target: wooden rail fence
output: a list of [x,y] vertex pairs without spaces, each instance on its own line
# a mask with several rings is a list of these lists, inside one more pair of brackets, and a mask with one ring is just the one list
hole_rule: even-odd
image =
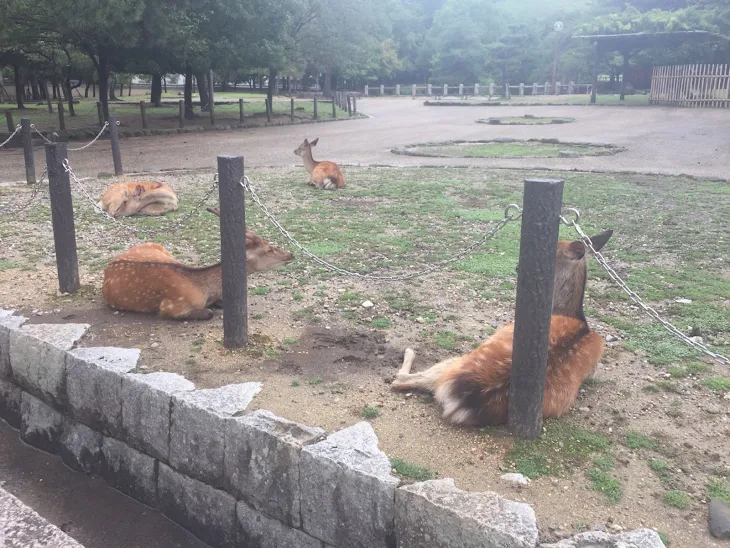
[[663,66],[654,67],[650,95],[650,104],[683,107],[726,108],[730,108],[730,65],[710,64]]

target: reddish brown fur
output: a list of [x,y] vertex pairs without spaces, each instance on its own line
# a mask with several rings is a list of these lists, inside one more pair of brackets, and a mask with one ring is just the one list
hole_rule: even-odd
[[[420,390],[434,393],[436,400],[444,407],[444,417],[457,424],[494,425],[506,423],[507,418],[509,387],[511,370],[514,324],[510,323],[500,328],[482,345],[465,356],[446,360],[421,373],[410,374],[410,367],[415,355],[410,349],[406,351],[404,365],[391,386],[396,390]],[[585,248],[583,242],[558,242],[553,309],[550,330],[546,379],[543,413],[545,417],[556,417],[567,413],[577,397],[581,384],[598,363],[604,348],[603,338],[588,328],[583,312],[583,298],[586,280]],[[610,231],[591,239],[595,248],[600,249],[611,235]]]
[[120,183],[111,185],[103,194],[98,204],[101,208],[114,217],[119,217],[135,215],[159,215],[178,209],[178,200],[174,192],[167,184],[159,182],[137,182],[135,183]]
[[345,179],[339,167],[336,163],[327,161],[315,161],[312,156],[311,148],[317,145],[318,138],[310,142],[307,139],[293,152],[303,158],[305,169],[309,172],[308,184],[313,184],[316,188],[329,190],[343,188],[345,185]]
[[[116,309],[148,313],[158,312],[160,316],[169,318],[206,320],[212,318],[213,312],[209,307],[220,303],[222,296],[222,273],[220,264],[204,267],[190,267],[176,260],[170,253],[157,243],[144,243],[133,247],[112,259],[104,272],[103,297],[109,306]],[[295,258],[292,254],[269,243],[254,233],[247,231],[246,248],[246,263],[247,275],[260,271],[265,271],[290,262]]]

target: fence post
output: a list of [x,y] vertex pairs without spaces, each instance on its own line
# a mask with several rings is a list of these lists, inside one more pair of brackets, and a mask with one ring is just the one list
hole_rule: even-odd
[[244,102],[242,98],[239,98],[239,121],[242,125],[244,122]]
[[396,96],[400,96],[401,87],[398,83],[396,86]]
[[494,96],[495,87],[494,83],[490,83],[489,86],[489,93],[490,97],[493,96]]
[[480,92],[480,87],[479,83],[475,83],[474,86],[474,94],[475,96],[479,96]]
[[184,103],[183,99],[178,101],[179,113],[178,112],[179,120],[179,128],[184,128],[185,126],[185,110]]
[[510,98],[510,94],[509,83],[507,82],[505,82],[504,87],[504,96],[506,99]]
[[571,95],[574,93],[574,82],[572,81],[570,81],[568,85],[568,94]]
[[317,96],[314,96],[313,111],[313,119],[316,120],[318,119],[318,100]]
[[369,94],[369,86],[366,84],[364,87],[364,96],[366,96],[366,98]]
[[290,118],[292,123],[294,122],[295,110],[295,104],[294,99],[292,96],[290,99]]
[[443,94],[444,96],[448,96],[448,84],[444,84],[443,89]]
[[144,100],[140,101],[140,109],[141,113],[142,125],[143,130],[149,129],[148,128],[148,121],[146,108],[146,104]]
[[337,118],[336,103],[334,98],[333,96],[332,105],[332,118],[335,119]]
[[63,102],[59,101],[57,111],[58,109],[59,125],[59,130],[64,132],[66,128],[65,125],[64,109]]
[[348,115],[349,116],[351,117],[353,113],[352,106],[351,97],[350,95],[346,95],[346,99]]
[[26,176],[26,180],[28,184],[36,184],[35,166],[33,150],[31,122],[29,118],[22,117],[21,120],[21,130],[20,134],[22,145],[23,143]]
[[209,85],[209,111],[211,126],[215,126],[214,100],[214,76],[213,71],[211,68],[208,75]]
[[459,84],[459,96],[463,96],[464,86],[463,84]]
[[108,121],[109,125],[110,136],[115,176],[119,176],[123,174],[120,143],[119,138],[118,127],[116,117],[110,116]]
[[413,84],[411,90],[412,99],[413,98],[415,98],[417,94],[417,88],[416,84]]
[[545,83],[544,94],[549,96],[550,92],[551,83],[548,81],[547,81]]
[[353,113],[357,114],[357,98],[354,94],[352,97],[352,103]]
[[384,85],[381,84],[380,87],[380,95],[381,97],[384,96]]
[[560,81],[556,81],[555,86],[555,95],[560,95],[561,83]]
[[538,94],[538,83],[536,82],[534,82],[532,88],[531,95],[535,96],[536,95]]
[[523,213],[521,230],[511,374],[510,381],[508,413],[509,428],[520,438],[537,439],[542,432],[543,406],[553,294],[555,265],[564,180],[554,179],[525,179],[524,184]]
[[98,122],[100,126],[103,126],[104,120],[103,111],[102,106],[100,102],[97,102],[97,110]]
[[8,110],[5,113],[8,130],[11,134],[15,131],[15,126],[13,118],[12,112]]
[[67,147],[66,143],[45,144],[46,158],[50,198],[55,251],[59,286],[59,290],[63,293],[72,293],[78,290],[80,286],[72,199],[69,176],[64,167],[63,163],[67,158]]
[[246,346],[248,342],[247,307],[246,235],[245,208],[245,193],[241,183],[244,173],[244,160],[242,156],[217,156],[219,181],[220,226],[221,246],[224,348],[238,348]]

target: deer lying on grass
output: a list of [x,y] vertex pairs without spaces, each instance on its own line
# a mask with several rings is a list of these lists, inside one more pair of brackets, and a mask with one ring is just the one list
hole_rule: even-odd
[[[405,352],[403,365],[392,384],[392,389],[399,391],[421,391],[431,393],[443,408],[445,418],[453,423],[463,425],[497,425],[507,422],[509,387],[512,359],[514,324],[510,323],[501,327],[479,347],[464,356],[445,360],[420,373],[410,373],[416,354],[409,348]],[[583,304],[587,273],[585,244],[581,241],[562,241],[558,243],[543,411],[544,417],[556,417],[567,413],[575,401],[582,383],[589,373],[594,370],[603,352],[604,345],[602,337],[590,329],[584,315]],[[606,244],[613,232],[609,230],[591,238],[592,245],[598,251]]]
[[[113,258],[105,270],[102,294],[107,304],[114,309],[147,313],[158,313],[162,317],[180,320],[210,320],[215,312],[209,307],[222,304],[222,268],[220,263],[211,266],[197,267],[188,266],[178,261],[162,246],[156,243],[144,243],[133,247]],[[257,272],[270,270],[295,260],[293,254],[271,244],[251,231],[246,232],[246,267],[247,275]],[[207,208],[212,213],[220,217],[217,209]]]
[[115,218],[119,217],[137,215],[161,215],[169,211],[178,210],[178,200],[173,190],[167,184],[159,182],[140,182],[138,183],[121,183],[111,185],[104,193],[99,201],[98,206]]
[[306,184],[313,184],[317,189],[333,190],[345,187],[345,179],[339,167],[336,163],[325,161],[318,162],[313,159],[311,149],[318,144],[318,138],[311,142],[306,139],[293,153],[303,158],[305,170],[310,174]]

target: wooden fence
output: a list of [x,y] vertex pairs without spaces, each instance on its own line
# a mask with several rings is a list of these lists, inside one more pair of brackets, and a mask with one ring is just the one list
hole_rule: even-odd
[[557,82],[553,84],[549,82],[542,83],[511,85],[508,82],[505,86],[493,83],[481,86],[477,83],[473,85],[452,85],[442,84],[413,85],[377,86],[364,85],[363,96],[418,96],[435,97],[458,96],[462,97],[471,96],[501,96],[505,97],[532,95],[591,94],[592,84],[577,84],[573,82],[565,83]]
[[730,108],[730,65],[701,64],[697,65],[663,66],[655,67],[653,71],[650,95],[650,104],[683,107]]

